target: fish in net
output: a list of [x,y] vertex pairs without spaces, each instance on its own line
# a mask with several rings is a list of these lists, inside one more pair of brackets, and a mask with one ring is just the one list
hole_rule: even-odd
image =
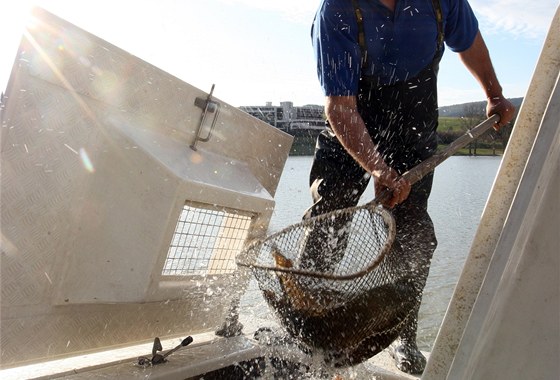
[[339,210],[292,226],[266,239],[252,244],[238,259],[238,263],[251,268],[266,301],[276,313],[281,323],[291,336],[308,348],[322,350],[328,360],[336,365],[346,365],[358,363],[374,355],[388,346],[399,334],[408,318],[412,316],[418,297],[419,288],[413,285],[414,279],[408,262],[398,255],[397,250],[391,249],[395,233],[394,219],[387,210],[374,204],[369,204],[349,210]]

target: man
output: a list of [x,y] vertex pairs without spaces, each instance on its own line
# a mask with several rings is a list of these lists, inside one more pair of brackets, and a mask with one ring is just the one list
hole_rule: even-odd
[[[444,43],[459,55],[466,67],[481,85],[488,101],[487,115],[499,114],[500,119],[495,128],[505,125],[513,118],[514,106],[503,97],[501,87],[494,72],[487,48],[478,29],[478,22],[466,0],[322,0],[312,27],[312,39],[317,62],[319,79],[326,98],[327,127],[318,138],[309,180],[314,203],[304,217],[311,217],[337,209],[356,205],[372,176],[377,194],[386,189],[390,195],[384,205],[391,208],[397,224],[397,236],[394,247],[404,259],[415,262],[420,292],[414,319],[405,328],[392,350],[398,368],[408,373],[422,373],[426,361],[416,345],[417,314],[432,255],[437,243],[432,223],[427,211],[427,202],[431,189],[433,174],[412,185],[399,176],[435,153],[437,147],[436,134],[438,114],[437,107],[437,79],[438,65],[444,50]],[[317,255],[311,258],[318,261],[325,260]]]

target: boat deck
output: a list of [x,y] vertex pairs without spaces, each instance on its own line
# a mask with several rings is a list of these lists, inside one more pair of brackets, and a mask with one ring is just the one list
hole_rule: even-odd
[[[196,379],[221,378],[217,373],[225,374],[232,379],[244,379],[259,378],[271,372],[286,371],[312,373],[314,378],[331,378],[338,375],[345,379],[373,378],[380,380],[393,380],[416,379],[421,377],[403,373],[396,368],[390,355],[386,350],[364,363],[350,368],[333,370],[321,366],[320,362],[302,354],[295,348],[287,346],[265,346],[254,340],[250,334],[229,338],[216,337],[212,332],[193,336],[194,342],[186,348],[180,349],[168,357],[168,361],[162,364],[142,366],[138,364],[138,357],[151,357],[152,343],[147,343],[124,347],[52,361],[1,370],[0,377],[6,379],[53,379],[57,378],[72,379],[136,379],[140,378],[161,379]],[[167,351],[180,343],[182,338],[162,340],[163,352]],[[278,358],[282,358],[281,370],[277,364],[269,365]]]

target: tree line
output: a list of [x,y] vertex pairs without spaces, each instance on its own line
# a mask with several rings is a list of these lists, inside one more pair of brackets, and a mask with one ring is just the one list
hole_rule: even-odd
[[[439,126],[437,131],[439,144],[444,145],[449,144],[470,129],[486,119],[486,114],[485,107],[480,107],[479,103],[467,103],[463,105],[462,117],[441,117],[439,121]],[[473,141],[465,148],[459,152],[459,154],[478,155],[497,155],[503,153],[507,145],[514,124],[517,117],[518,107],[516,107],[516,114],[513,120],[498,131],[491,129],[478,139]]]

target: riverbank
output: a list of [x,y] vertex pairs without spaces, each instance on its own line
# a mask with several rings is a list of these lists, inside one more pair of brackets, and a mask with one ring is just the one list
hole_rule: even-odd
[[[305,133],[294,136],[294,140],[290,152],[290,156],[312,156],[314,153],[316,138],[319,132],[305,132]],[[500,156],[504,153],[502,148],[493,147],[489,144],[484,142],[479,142],[477,147],[465,148],[459,150],[455,155],[458,156]],[[448,145],[442,144],[438,145],[440,150],[444,149]]]

